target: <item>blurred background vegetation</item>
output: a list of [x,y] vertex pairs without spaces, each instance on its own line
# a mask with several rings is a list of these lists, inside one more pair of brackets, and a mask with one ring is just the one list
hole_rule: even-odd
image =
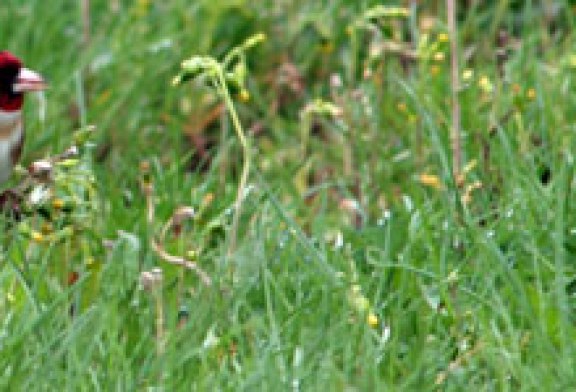
[[[94,176],[95,194],[82,187],[53,189],[52,194],[77,204],[71,215],[25,215],[23,223],[7,222],[2,234],[0,386],[49,390],[56,385],[72,389],[209,389],[456,390],[472,386],[481,390],[564,389],[574,384],[574,319],[576,224],[572,209],[576,50],[574,28],[575,6],[569,1],[457,1],[464,166],[463,178],[452,176],[450,146],[450,54],[445,5],[443,1],[164,0],[4,0],[0,9],[1,44],[48,78],[51,86],[44,96],[28,99],[25,163],[62,151],[73,143],[73,131],[92,123],[96,128],[80,169],[64,171],[64,179]],[[240,119],[251,141],[253,163],[237,249],[229,255],[227,243],[241,160],[241,150],[222,102],[210,87],[195,80],[177,87],[170,85],[183,60],[197,54],[220,58],[254,34],[265,33],[267,40],[247,54],[246,96],[232,90]],[[212,286],[204,286],[195,274],[164,262],[150,241],[158,235],[169,253],[199,264],[212,279]],[[38,240],[21,226],[47,232],[72,227],[72,237]],[[162,267],[161,289],[148,287],[142,273]],[[193,221],[174,225],[175,211],[184,206],[195,209]],[[155,207],[153,220],[148,215],[151,202]]]

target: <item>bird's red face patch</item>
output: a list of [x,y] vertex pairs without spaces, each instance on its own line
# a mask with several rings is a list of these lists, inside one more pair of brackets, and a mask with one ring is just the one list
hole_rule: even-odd
[[20,93],[14,92],[12,87],[22,66],[22,61],[8,51],[0,51],[0,110],[7,111],[16,111],[21,109],[23,102],[23,95]]
[[14,69],[17,73],[22,66],[22,64],[21,60],[8,51],[1,51],[0,54],[0,69]]

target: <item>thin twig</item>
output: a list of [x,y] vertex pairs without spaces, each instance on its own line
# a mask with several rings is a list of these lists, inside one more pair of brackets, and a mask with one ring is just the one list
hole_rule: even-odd
[[454,0],[446,0],[447,7],[448,29],[449,29],[451,53],[451,82],[452,104],[452,118],[451,143],[453,162],[453,175],[457,182],[461,176],[462,159],[461,132],[461,118],[459,96],[458,97],[459,87],[459,76],[458,53],[457,37],[456,16],[456,6]]
[[184,267],[195,272],[200,278],[204,285],[209,286],[213,283],[211,279],[206,272],[201,269],[196,263],[186,259],[180,256],[173,255],[168,253],[158,241],[153,237],[150,242],[152,248],[156,253],[162,260],[171,264],[179,266]]
[[[205,286],[211,286],[212,282],[210,276],[195,263],[180,256],[173,255],[167,252],[161,243],[163,241],[158,241],[152,234],[150,241],[150,244],[155,253],[164,261],[171,264],[183,267],[195,272],[200,278],[202,282]],[[153,200],[153,187],[151,183],[145,183],[143,186],[143,191],[146,198],[147,206],[147,219],[150,226],[153,222],[155,214],[155,206]],[[167,230],[163,230],[164,234]],[[161,239],[163,240],[163,234]]]
[[89,46],[90,40],[90,0],[82,0],[81,7],[81,14],[83,29],[83,38],[82,43],[85,49]]
[[163,300],[162,290],[160,286],[154,290],[154,295],[156,311],[156,334],[157,352],[158,356],[162,356],[165,351],[165,322]]

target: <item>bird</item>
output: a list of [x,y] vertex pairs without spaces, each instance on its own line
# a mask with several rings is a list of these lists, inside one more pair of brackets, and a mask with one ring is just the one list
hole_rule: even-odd
[[27,92],[40,91],[45,89],[47,85],[43,77],[35,71],[24,67],[22,61],[8,50],[0,51],[0,186],[10,179],[14,165],[19,161],[24,141],[24,129],[23,112],[24,96]]

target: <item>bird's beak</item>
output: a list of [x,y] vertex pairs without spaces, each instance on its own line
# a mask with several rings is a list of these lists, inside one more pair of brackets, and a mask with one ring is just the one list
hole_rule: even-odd
[[46,89],[47,85],[43,78],[37,73],[29,69],[22,67],[16,79],[16,81],[13,85],[13,91],[21,93],[35,91],[40,91]]

